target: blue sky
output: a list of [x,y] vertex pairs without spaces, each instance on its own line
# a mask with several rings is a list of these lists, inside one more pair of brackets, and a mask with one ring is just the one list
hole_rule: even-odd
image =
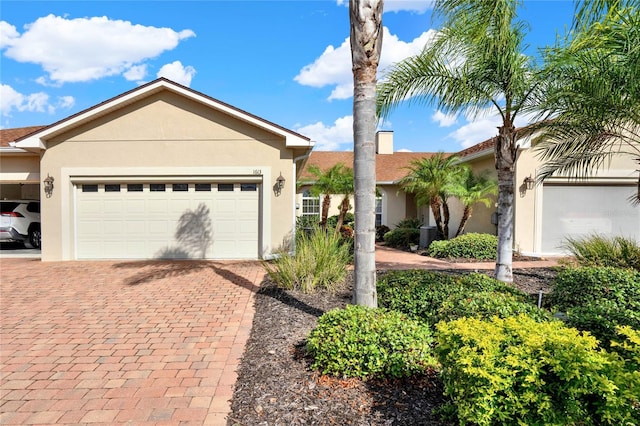
[[[352,82],[347,0],[235,1],[29,1],[3,0],[0,12],[0,128],[8,128],[49,124],[162,76],[312,138],[318,150],[352,150]],[[413,105],[396,109],[381,128],[394,131],[394,149],[414,151],[456,151],[495,135],[498,121],[490,115],[470,121],[463,116],[448,117],[427,106]],[[383,77],[385,67],[419,52],[437,28],[433,26],[429,1],[386,0],[383,21],[385,31],[379,76]],[[571,23],[574,3],[568,0],[526,0],[520,16],[530,24],[528,54],[536,55],[540,47],[551,44]]]

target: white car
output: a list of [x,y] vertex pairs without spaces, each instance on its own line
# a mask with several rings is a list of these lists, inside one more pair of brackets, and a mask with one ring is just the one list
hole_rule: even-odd
[[41,248],[40,204],[38,200],[0,200],[0,242],[20,242],[29,248]]

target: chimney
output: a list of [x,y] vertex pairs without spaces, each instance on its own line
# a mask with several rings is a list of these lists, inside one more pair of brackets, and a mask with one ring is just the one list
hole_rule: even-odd
[[376,154],[393,154],[393,131],[378,131],[376,134]]

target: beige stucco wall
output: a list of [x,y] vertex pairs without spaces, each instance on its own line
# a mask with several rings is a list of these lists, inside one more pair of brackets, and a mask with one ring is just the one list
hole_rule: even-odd
[[[42,156],[41,171],[55,178],[55,190],[49,199],[42,195],[43,260],[73,259],[73,182],[92,176],[166,176],[167,183],[176,177],[213,176],[248,176],[262,181],[261,214],[262,254],[268,254],[291,234],[293,225],[293,207],[295,188],[293,181],[293,150],[285,148],[284,138],[228,116],[184,97],[164,91],[46,141],[47,149]],[[273,190],[275,180],[281,172],[287,180],[284,191],[277,197]]]
[[9,154],[4,154],[0,155],[0,183],[32,183],[37,184],[40,180],[40,159],[39,155],[30,153],[13,153]]
[[[528,177],[536,179],[538,170],[543,165],[534,149],[529,148],[520,150],[515,173],[514,204],[514,250],[527,254],[537,254],[540,249],[542,225],[543,184],[536,184],[532,190],[527,190],[523,180]],[[630,182],[637,177],[637,166],[630,156],[616,156],[604,167],[596,172],[589,180],[590,183],[619,183],[623,181]],[[487,208],[479,204],[474,209],[473,216],[467,225],[466,232],[479,232],[496,233],[496,228],[491,223],[491,215],[495,210],[494,206]],[[496,177],[493,155],[489,154],[466,162],[476,171],[488,170]],[[451,229],[453,233],[461,212],[461,206],[456,206],[452,211]],[[576,180],[561,176],[549,180],[555,183],[561,183],[576,182]]]
[[[409,196],[399,189],[398,185],[378,185],[378,190],[383,199],[382,208],[382,224],[387,226],[393,229],[397,223],[406,218],[414,218],[418,214],[413,197]],[[328,215],[331,216],[339,214],[339,208],[343,198],[343,194],[333,194],[331,197],[331,202]],[[302,215],[302,192],[307,188],[299,188],[296,198],[296,216]],[[354,199],[351,195],[350,200],[351,208],[349,212],[354,214]],[[320,208],[322,208],[322,199],[320,203]]]

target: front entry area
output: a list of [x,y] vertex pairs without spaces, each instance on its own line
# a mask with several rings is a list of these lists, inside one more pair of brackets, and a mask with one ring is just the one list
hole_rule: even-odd
[[103,182],[75,183],[74,189],[75,259],[255,259],[259,258],[260,204],[261,184],[257,182],[214,182],[163,181],[154,179],[145,182],[124,180]]

